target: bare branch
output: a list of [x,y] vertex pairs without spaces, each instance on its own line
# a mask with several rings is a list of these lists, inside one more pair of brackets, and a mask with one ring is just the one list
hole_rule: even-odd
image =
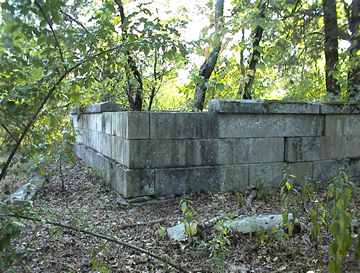
[[147,250],[119,240],[116,238],[93,232],[66,225],[59,222],[54,222],[49,220],[26,216],[22,215],[12,214],[2,214],[0,216],[5,217],[12,217],[17,218],[48,224],[77,232],[92,236],[101,239],[114,243],[133,250],[139,253],[143,253],[164,263],[172,267],[180,272],[187,273],[191,273],[189,271],[163,257],[157,255]]
[[35,4],[39,9],[44,18],[49,26],[51,31],[54,38],[55,44],[58,49],[60,56],[60,58],[63,64],[65,70],[66,72],[67,68],[63,53],[62,49],[61,48],[59,41],[55,33],[53,26],[53,22],[50,17],[47,16],[41,5],[38,1],[35,1]]
[[91,34],[85,26],[78,20],[74,17],[67,13],[62,10],[60,10],[60,13],[64,15],[66,17],[71,21],[75,23],[81,27],[87,34]]
[[17,139],[11,132],[4,124],[1,124],[1,126],[13,140],[16,142],[19,141]]

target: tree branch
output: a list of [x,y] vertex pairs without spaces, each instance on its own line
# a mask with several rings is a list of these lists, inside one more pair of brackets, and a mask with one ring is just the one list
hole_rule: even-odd
[[15,142],[15,144],[18,140],[17,139],[11,132],[4,124],[1,124],[1,126],[7,133]]
[[85,26],[78,20],[74,17],[67,13],[62,10],[60,10],[60,13],[67,17],[70,21],[74,22],[82,28],[87,34],[91,34]]
[[39,222],[44,224],[48,224],[66,229],[85,234],[114,243],[133,250],[139,253],[143,253],[164,263],[174,268],[180,272],[187,273],[191,273],[189,271],[163,257],[156,255],[149,251],[144,249],[122,241],[118,240],[118,239],[101,234],[81,229],[71,226],[66,225],[58,222],[54,222],[46,219],[42,219],[28,216],[13,214],[2,214],[1,217],[10,217],[23,219],[28,220],[35,222]]
[[58,39],[55,33],[53,26],[53,22],[50,17],[47,16],[41,5],[38,1],[35,1],[35,5],[38,7],[40,12],[46,21],[49,26],[51,31],[54,38],[55,44],[58,49],[60,56],[60,58],[63,64],[65,72],[67,69],[67,68],[64,56]]

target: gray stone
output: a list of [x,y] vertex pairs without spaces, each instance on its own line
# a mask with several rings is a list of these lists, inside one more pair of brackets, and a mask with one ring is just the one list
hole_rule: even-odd
[[115,113],[109,112],[104,112],[106,113],[102,113],[102,132],[109,135],[112,135],[113,132],[112,127],[113,124],[112,119],[114,115],[113,114]]
[[[282,228],[284,225],[283,214],[260,214],[258,215],[250,216],[242,215],[234,219],[225,221],[224,226],[228,228],[233,232],[246,234],[251,233],[255,233],[261,231],[269,231]],[[181,223],[167,229],[167,234],[170,240],[181,241],[187,240],[187,237],[184,224]],[[293,222],[294,218],[293,214],[289,213],[288,216],[288,221]]]
[[90,114],[86,115],[87,121],[87,128],[85,128],[92,131],[101,132],[102,132],[103,127],[102,124],[102,114],[100,113],[96,114]]
[[218,137],[223,138],[259,137],[281,137],[304,136],[320,136],[323,130],[323,117],[314,115],[249,115],[245,114],[240,116],[233,114],[228,114],[224,115],[219,115],[218,120],[219,125],[218,130]]
[[348,104],[340,103],[328,103],[326,104],[324,103],[320,105],[320,113],[323,114],[360,114],[360,104],[356,103],[352,104],[353,103]]
[[208,106],[208,110],[211,112],[223,113],[254,114],[319,114],[320,108],[319,104],[296,102],[274,101],[268,101],[246,100],[222,100],[214,99],[209,102]]
[[155,169],[155,191],[157,195],[162,196],[182,195],[186,193],[195,192],[216,192],[220,191],[220,185],[223,184],[219,182],[219,173],[218,168],[212,167],[192,167],[187,168]]
[[345,135],[360,136],[360,115],[326,115],[325,118],[325,136],[341,136]]
[[172,227],[168,228],[167,229],[167,234],[170,240],[180,241],[184,241],[187,240],[187,236],[185,232],[185,225],[183,224],[179,224]]
[[[253,233],[261,231],[270,231],[270,230],[282,228],[284,224],[283,222],[283,218],[282,214],[259,214],[261,215],[247,216],[241,216],[237,219],[226,221],[224,224],[224,226],[228,227],[231,231],[245,234],[249,233]],[[288,216],[288,221],[293,221],[294,219],[293,214],[289,213]]]
[[220,189],[221,191],[226,192],[234,192],[243,191],[243,190],[248,188],[249,178],[249,170],[248,165],[234,165],[230,166],[222,166],[218,168],[219,173]]
[[76,107],[72,109],[71,110],[71,114],[78,114],[93,113],[112,112],[124,111],[125,109],[124,107],[118,104],[109,102],[104,102],[100,103],[94,104],[88,106],[82,107]]
[[312,161],[316,160],[320,160],[320,137],[292,137],[290,138],[285,138],[285,161],[290,162]]
[[34,198],[37,193],[43,186],[46,180],[43,176],[36,175],[29,179],[27,183],[23,185],[13,193],[4,201],[6,202],[20,204],[30,201]]
[[314,182],[323,181],[327,181],[338,175],[341,170],[346,170],[348,167],[349,161],[347,160],[325,160],[323,161],[317,161],[313,163],[313,178]]
[[112,134],[126,139],[149,139],[149,112],[133,112],[124,112],[112,113]]
[[323,160],[340,159],[344,158],[346,153],[345,146],[345,141],[344,137],[338,136],[334,135],[336,136],[326,136],[320,137],[320,159]]
[[289,163],[287,166],[289,174],[293,175],[295,176],[295,180],[300,183],[311,182],[313,177],[313,163],[311,162],[299,162],[295,163]]
[[171,139],[198,138],[211,138],[215,136],[217,123],[216,120],[217,115],[213,113],[187,113],[165,112],[159,113],[153,112],[155,113],[150,113],[150,137],[157,139]]
[[249,167],[249,185],[252,185],[256,186],[260,184],[267,187],[278,187],[282,181],[283,175],[282,176],[283,171],[286,167],[286,163],[263,163],[261,164],[250,164]]

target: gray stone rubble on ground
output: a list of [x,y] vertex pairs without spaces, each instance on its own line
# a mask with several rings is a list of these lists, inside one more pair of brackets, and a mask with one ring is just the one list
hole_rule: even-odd
[[[276,230],[282,228],[283,224],[283,216],[280,214],[259,214],[261,215],[247,216],[240,216],[234,219],[226,220],[223,225],[231,231],[237,233],[244,233],[242,234],[255,233],[261,231],[269,231]],[[185,232],[185,224],[181,223],[167,229],[167,234],[170,240],[183,241],[187,239],[187,236]],[[290,222],[294,220],[293,215],[290,213],[288,216],[288,221]]]

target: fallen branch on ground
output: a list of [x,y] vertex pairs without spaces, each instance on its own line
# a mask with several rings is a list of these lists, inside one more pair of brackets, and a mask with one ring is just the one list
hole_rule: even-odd
[[166,219],[162,218],[161,219],[153,220],[154,221],[143,222],[139,222],[132,224],[127,224],[119,226],[118,229],[124,229],[131,228],[139,226],[153,225],[158,223],[162,223],[166,221]]
[[75,227],[66,225],[58,222],[49,221],[49,220],[32,217],[28,216],[12,214],[0,214],[1,217],[13,217],[28,220],[35,222],[40,222],[44,224],[48,224],[81,233],[85,234],[117,244],[128,248],[140,253],[143,253],[168,265],[179,271],[180,272],[189,273],[192,271],[189,271],[163,257],[154,254],[149,251],[139,247],[130,244],[119,240],[115,238],[93,232],[87,230],[83,230]]

